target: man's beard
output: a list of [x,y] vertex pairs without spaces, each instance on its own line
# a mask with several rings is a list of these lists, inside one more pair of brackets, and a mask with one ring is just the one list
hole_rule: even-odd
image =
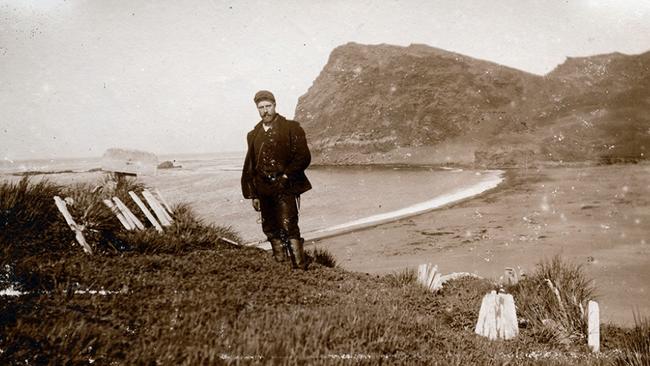
[[268,123],[272,121],[274,117],[275,116],[270,114],[266,114],[262,116],[262,118],[263,122]]

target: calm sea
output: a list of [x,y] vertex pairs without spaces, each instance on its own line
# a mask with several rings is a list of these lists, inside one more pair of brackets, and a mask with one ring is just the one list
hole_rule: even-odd
[[[86,172],[90,170],[101,168],[102,157],[91,157],[89,158],[70,158],[48,159],[14,160],[5,159],[0,161],[0,173],[49,172],[47,173],[68,171],[77,172]],[[171,161],[178,165],[182,165],[190,167],[208,162],[216,169],[240,169],[244,158],[244,152],[227,152],[223,153],[181,154],[172,154],[160,155],[158,158],[159,162],[167,161]]]
[[[424,203],[438,197],[446,197],[491,178],[482,172],[428,168],[380,166],[376,167],[309,167],[307,174],[314,188],[302,196],[301,228],[305,234],[318,232],[325,229],[392,212]],[[258,214],[252,210],[249,200],[242,199],[240,185],[240,179],[244,156],[243,152],[194,154],[174,154],[158,156],[159,162],[170,161],[177,167],[173,169],[159,169],[156,175],[137,177],[146,184],[160,191],[170,203],[189,203],[204,222],[233,227],[247,242],[263,239]],[[103,176],[102,172],[83,173],[101,167],[101,158],[30,160],[12,162],[1,162],[0,173],[9,179],[16,180],[21,178],[6,173],[33,171],[48,172],[67,172],[58,174],[50,174],[39,176],[63,184],[82,182],[96,182]]]

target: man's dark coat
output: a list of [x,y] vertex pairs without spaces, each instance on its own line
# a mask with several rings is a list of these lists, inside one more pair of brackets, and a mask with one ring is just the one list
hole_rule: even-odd
[[[296,195],[299,195],[307,191],[312,187],[304,172],[310,163],[311,157],[304,131],[298,122],[289,120],[278,114],[273,123],[275,128],[277,128],[278,140],[275,146],[276,157],[278,157],[280,169],[279,175],[285,174],[288,178],[287,191]],[[257,170],[256,172],[257,159],[253,146],[253,142],[258,133],[265,133],[261,120],[247,136],[248,148],[242,172],[241,183],[243,196],[248,199],[258,198],[260,195],[255,185]]]

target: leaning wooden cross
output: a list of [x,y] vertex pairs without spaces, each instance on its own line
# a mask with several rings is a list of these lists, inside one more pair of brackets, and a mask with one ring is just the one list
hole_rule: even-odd
[[[159,232],[163,232],[163,226],[170,226],[173,221],[171,216],[172,212],[167,210],[152,193],[145,189],[142,193],[145,199],[146,203],[133,191],[129,191],[128,194],[154,228]],[[144,230],[145,226],[127,206],[124,202],[117,197],[111,199],[106,199],[103,201],[106,206],[112,210],[125,229],[130,230]],[[160,198],[160,192],[157,192],[159,196]]]
[[[118,181],[126,176],[149,175],[155,175],[157,171],[158,159],[155,154],[137,150],[113,148],[106,150],[102,158],[102,170],[114,174]],[[128,194],[145,216],[154,228],[159,232],[163,232],[163,226],[170,226],[173,221],[171,217],[172,210],[156,189],[156,192],[163,204],[161,204],[152,193],[145,189],[141,193],[147,204],[133,191],[129,191]],[[104,200],[105,205],[110,208],[127,230],[144,229],[144,226],[127,206],[117,197],[113,197],[112,200]]]
[[132,199],[144,214],[151,224],[155,227],[158,232],[163,232],[163,230],[161,226],[154,217],[151,213],[147,207],[142,201],[133,191],[129,191],[128,193]]
[[132,228],[142,230],[144,230],[144,226],[142,223],[118,197],[112,197],[113,201],[123,215],[129,222]]
[[86,241],[83,232],[84,228],[83,225],[78,225],[74,220],[68,210],[66,201],[65,201],[58,196],[54,196],[54,200],[57,207],[64,217],[67,223],[71,229],[75,234],[75,238],[79,244],[83,247],[84,251],[89,254],[92,254],[92,250],[90,246]]

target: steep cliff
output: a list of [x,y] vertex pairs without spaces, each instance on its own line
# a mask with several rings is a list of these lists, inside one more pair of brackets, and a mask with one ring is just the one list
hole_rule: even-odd
[[650,132],[643,130],[649,119],[642,111],[647,111],[649,103],[649,53],[637,56],[615,54],[568,60],[546,76],[538,76],[489,62],[423,45],[403,47],[387,45],[362,45],[351,43],[333,49],[328,62],[307,93],[299,99],[295,115],[307,131],[316,163],[476,163],[487,165],[509,165],[536,160],[582,160],[614,155],[639,157],[650,141]]

